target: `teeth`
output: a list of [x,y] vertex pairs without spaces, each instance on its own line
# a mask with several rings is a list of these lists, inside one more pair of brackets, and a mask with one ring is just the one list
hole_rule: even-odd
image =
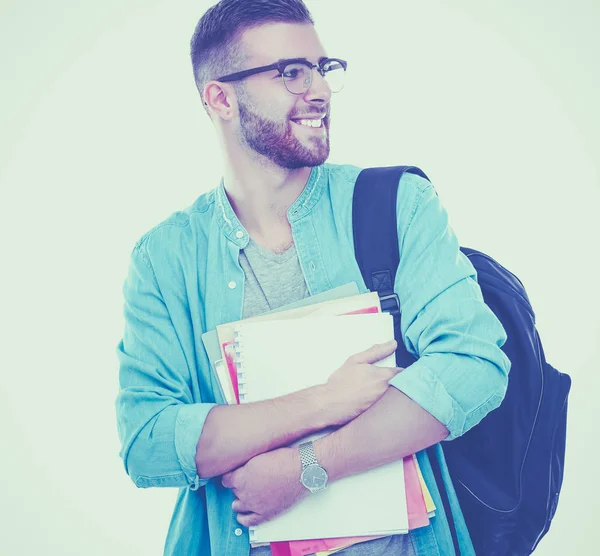
[[309,120],[306,119],[302,120],[298,120],[298,124],[299,123],[306,126],[316,128],[321,127],[321,119],[313,120],[307,119]]

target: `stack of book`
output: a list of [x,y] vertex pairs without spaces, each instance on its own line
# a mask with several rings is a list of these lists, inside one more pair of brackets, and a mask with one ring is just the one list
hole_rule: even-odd
[[[352,283],[306,299],[259,316],[222,325],[203,335],[203,341],[219,386],[223,402],[230,404],[256,402],[284,395],[322,383],[352,355],[379,343],[384,343],[394,338],[392,316],[382,313],[377,293],[360,294],[356,285]],[[274,556],[297,556],[310,553],[327,556],[356,543],[394,534],[405,534],[410,530],[428,525],[436,507],[424,482],[416,457],[412,455],[401,460],[332,483],[324,490],[305,498],[281,515],[249,530],[252,547],[270,543]],[[375,365],[395,366],[394,354]],[[296,445],[332,432],[325,430],[315,435],[299,440]]]

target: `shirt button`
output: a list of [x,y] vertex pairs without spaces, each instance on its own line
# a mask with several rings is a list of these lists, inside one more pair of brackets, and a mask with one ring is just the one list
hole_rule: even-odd
[[235,289],[236,287],[236,282],[234,281],[230,281],[228,285],[229,288],[231,289]]
[[239,239],[243,238],[244,237],[244,233],[241,231],[239,231],[236,233],[236,237]]
[[242,529],[240,528],[236,528],[234,532],[237,537],[238,535],[238,537],[242,535]]

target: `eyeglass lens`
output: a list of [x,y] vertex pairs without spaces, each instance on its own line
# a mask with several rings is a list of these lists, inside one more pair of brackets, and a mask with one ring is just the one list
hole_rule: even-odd
[[[304,92],[310,87],[312,80],[312,70],[308,66],[301,63],[291,63],[286,66],[282,75],[285,86],[290,93],[296,94],[300,94]],[[324,77],[332,92],[340,92],[344,85],[345,73],[345,68],[338,62],[332,59],[323,66]]]

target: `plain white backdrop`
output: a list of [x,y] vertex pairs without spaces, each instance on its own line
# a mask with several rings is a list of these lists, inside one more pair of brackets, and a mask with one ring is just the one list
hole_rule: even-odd
[[[3,444],[0,474],[0,552],[9,555],[160,555],[175,498],[175,490],[138,490],[125,474],[120,458],[113,403],[118,389],[115,349],[123,328],[121,290],[133,244],[149,228],[219,183],[221,160],[210,123],[202,109],[194,85],[188,51],[193,28],[209,1],[126,0],[84,1],[0,0],[0,171],[1,295],[0,404]],[[413,164],[422,167],[433,181],[462,244],[488,252],[523,279],[534,307],[549,362],[573,376],[564,487],[552,528],[536,555],[593,554],[599,513],[597,467],[598,344],[599,168],[600,141],[599,6],[597,0],[476,1],[308,0],[328,53],[349,60],[347,88],[332,100],[332,161],[360,165]]]

